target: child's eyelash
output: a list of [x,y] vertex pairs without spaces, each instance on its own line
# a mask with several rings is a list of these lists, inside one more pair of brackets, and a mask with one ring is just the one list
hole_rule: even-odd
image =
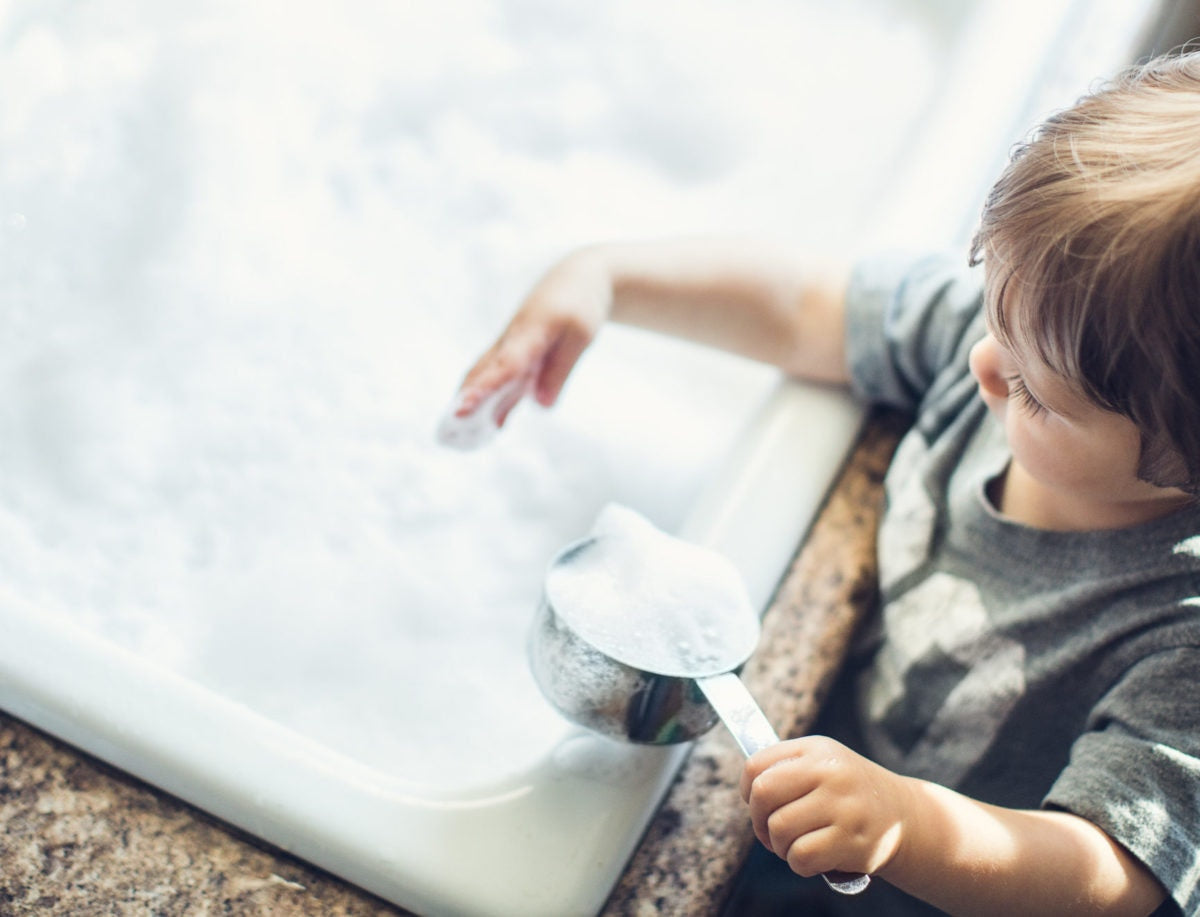
[[1046,409],[1044,405],[1034,397],[1025,384],[1020,375],[1007,378],[1008,387],[1010,396],[1015,398],[1028,410],[1031,415],[1035,415]]

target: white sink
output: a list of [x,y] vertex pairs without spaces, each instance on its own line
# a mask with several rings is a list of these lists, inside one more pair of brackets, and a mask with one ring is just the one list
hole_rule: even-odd
[[[337,752],[117,645],[43,615],[36,606],[8,594],[0,621],[0,644],[6,648],[0,673],[0,699],[5,709],[279,846],[421,914],[588,915],[600,907],[686,750],[631,747],[583,733],[558,721],[543,728],[538,745],[522,755],[529,763],[516,765],[508,748],[492,757],[494,778],[451,788],[407,781]],[[760,411],[739,446],[682,526],[682,534],[725,551],[741,568],[755,601],[763,606],[860,421],[858,409],[841,393],[783,382]],[[493,749],[474,747],[470,733],[452,735],[462,754],[488,756]]]

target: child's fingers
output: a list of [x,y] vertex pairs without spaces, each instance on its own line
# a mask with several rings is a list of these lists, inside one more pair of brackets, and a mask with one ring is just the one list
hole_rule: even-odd
[[555,403],[566,380],[584,351],[591,344],[592,336],[590,332],[578,325],[569,325],[564,327],[547,350],[539,368],[534,389],[534,395],[538,402],[544,406],[549,407]]
[[768,813],[763,820],[763,835],[760,839],[766,847],[782,859],[787,859],[790,850],[801,838],[831,826],[833,822],[825,808],[816,803],[811,792],[801,797],[788,802]]
[[499,388],[493,396],[494,401],[491,410],[495,424],[498,428],[503,426],[509,414],[523,398],[527,394],[533,390],[537,370],[534,369],[521,376],[511,379]]
[[466,374],[455,398],[438,427],[437,438],[442,444],[461,449],[476,449],[488,442],[506,421],[509,414],[525,395],[532,393],[542,405],[549,407],[556,401],[569,374],[594,336],[594,329],[584,320],[574,315],[549,315],[533,311],[522,311],[516,316],[502,335]]
[[[761,810],[751,809],[756,836],[767,849],[786,862],[793,871],[801,875],[810,876],[838,869],[846,857],[855,853],[846,846],[846,832],[833,816],[833,801],[825,788],[818,784],[792,798],[785,792],[785,802],[773,808],[766,803]],[[766,772],[772,774],[785,768],[789,762],[782,762]],[[801,784],[795,784],[798,791]]]
[[454,399],[438,425],[436,436],[440,444],[462,450],[475,450],[489,442],[505,421],[508,415],[525,394],[531,390],[540,364],[536,341],[525,335],[506,335],[478,360],[464,379]]
[[750,802],[752,786],[759,776],[779,762],[789,759],[799,757],[803,754],[806,739],[794,739],[781,742],[760,751],[748,758],[744,765],[740,782],[740,791],[744,802]]
[[825,873],[835,872],[841,852],[839,844],[839,831],[831,825],[823,825],[798,833],[783,849],[783,853],[775,852],[786,861],[791,870],[801,876],[810,877]]
[[820,786],[819,778],[810,771],[801,758],[785,758],[770,766],[754,780],[750,791],[749,810],[756,837],[781,857],[786,853],[787,843],[780,846],[782,838],[788,833],[811,829],[813,816],[806,814],[814,810],[810,797]]
[[[522,380],[535,378],[540,368],[547,346],[544,336],[522,329],[518,326],[509,329],[476,363],[468,372],[460,386],[455,416],[464,417],[474,413],[484,401],[492,397],[503,388]],[[503,416],[507,414],[519,399],[519,395],[512,403],[504,405]]]

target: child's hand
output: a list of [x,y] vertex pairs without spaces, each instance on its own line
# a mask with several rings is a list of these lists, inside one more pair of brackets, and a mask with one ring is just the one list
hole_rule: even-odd
[[468,447],[480,444],[485,436],[474,436],[499,428],[524,394],[532,394],[540,404],[549,407],[556,401],[569,373],[611,312],[612,282],[601,261],[584,250],[561,261],[534,287],[497,341],[483,354],[467,374],[439,433],[444,443]]
[[806,877],[829,872],[877,873],[892,861],[904,839],[908,793],[905,779],[860,756],[834,740],[818,735],[779,743],[752,756],[745,764],[741,782],[742,797],[748,802],[756,836],[769,849],[785,860],[793,871]]

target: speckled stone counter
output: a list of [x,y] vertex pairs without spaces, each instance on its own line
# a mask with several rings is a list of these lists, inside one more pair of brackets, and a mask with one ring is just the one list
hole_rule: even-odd
[[338,917],[393,917],[407,913],[300,861],[261,846],[244,835],[193,808],[0,713],[0,915],[160,915],[166,917],[217,915],[328,915]]
[[[160,915],[166,917],[219,914],[402,916],[406,913],[320,870],[271,848],[179,801],[0,713],[0,915]],[[874,587],[874,535],[882,476],[899,432],[898,420],[884,416],[871,420],[767,613],[760,649],[742,675],[782,735],[803,734],[830,683],[854,626]],[[754,839],[736,788],[742,757],[724,730],[716,729],[699,741],[605,909],[606,915],[714,914]]]

